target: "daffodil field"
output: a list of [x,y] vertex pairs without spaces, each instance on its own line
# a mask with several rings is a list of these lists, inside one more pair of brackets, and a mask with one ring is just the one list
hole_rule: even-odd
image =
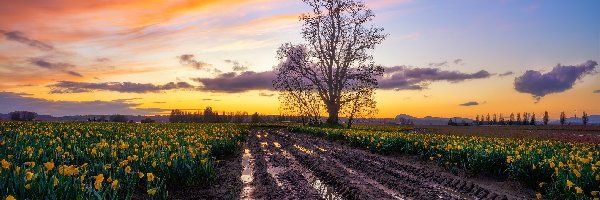
[[226,124],[160,124],[48,122],[0,122],[0,197],[8,199],[126,199],[133,198],[164,199],[168,198],[167,188],[182,185],[209,185],[215,179],[216,158],[231,156],[238,152],[248,130],[245,126]]
[[434,134],[417,134],[404,131],[386,131],[364,130],[317,128],[301,127],[288,127],[295,132],[302,132],[334,140],[342,140],[353,146],[367,148],[371,151],[384,154],[395,153],[418,155],[425,159],[432,160],[450,170],[463,170],[471,174],[483,173],[498,176],[506,176],[516,179],[537,190],[536,198],[553,199],[595,199],[599,198],[600,182],[600,144],[576,143],[556,141],[508,138],[499,138]]

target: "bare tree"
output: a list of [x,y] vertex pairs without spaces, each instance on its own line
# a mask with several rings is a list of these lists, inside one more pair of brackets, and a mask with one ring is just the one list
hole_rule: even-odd
[[588,115],[584,110],[582,117],[582,119],[583,125],[587,125],[589,121],[589,117]]
[[512,113],[510,114],[509,125],[513,125],[514,120],[515,122],[515,117],[514,113]]
[[548,125],[549,119],[549,115],[547,111],[544,112],[543,121],[544,125]]
[[349,128],[351,127],[356,117],[367,117],[377,113],[376,102],[374,99],[374,91],[376,88],[372,86],[363,86],[358,89],[354,92],[350,94],[351,96],[350,100],[349,105],[342,108],[341,113],[344,113],[348,119],[347,126]]
[[[301,34],[308,44],[299,45],[285,44],[281,46],[278,52],[278,58],[284,62],[276,68],[277,77],[273,85],[282,93],[292,94],[299,90],[311,97],[316,97],[320,100],[328,115],[327,122],[333,124],[339,123],[339,114],[349,106],[363,104],[358,102],[370,102],[365,99],[357,99],[356,96],[372,88],[377,88],[377,78],[383,75],[383,67],[375,65],[372,57],[369,53],[387,37],[382,28],[374,28],[368,24],[375,18],[373,12],[365,6],[364,2],[352,0],[302,0],[312,8],[312,12],[301,15],[300,20],[304,22]],[[368,107],[355,107],[359,110]],[[366,96],[372,99],[372,94]],[[283,100],[283,104],[289,102]]]
[[561,112],[560,117],[560,121],[561,125],[564,125],[566,121],[566,114],[563,112]]

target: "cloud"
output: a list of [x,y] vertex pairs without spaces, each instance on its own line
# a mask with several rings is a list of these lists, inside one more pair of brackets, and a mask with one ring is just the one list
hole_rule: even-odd
[[464,60],[460,58],[456,59],[452,62],[457,65],[461,65],[464,64]]
[[67,63],[53,63],[45,59],[41,58],[32,58],[28,61],[32,64],[42,68],[51,69],[62,69],[70,67],[74,67],[74,65]]
[[473,79],[479,79],[488,78],[492,75],[484,70],[473,73],[465,73],[457,71],[452,71],[442,70],[438,68],[424,68],[400,66],[385,68],[384,77],[379,79],[379,87],[383,89],[408,90],[421,90],[426,89],[429,83],[439,81],[448,81],[452,83],[455,83]]
[[186,89],[194,89],[195,87],[186,82],[172,82],[162,85],[157,85],[149,83],[143,84],[144,83],[121,82],[92,83],[82,82],[62,81],[58,81],[60,82],[46,86],[52,89],[51,90],[50,93],[83,93],[97,91],[109,91],[127,93],[141,93],[158,92],[167,90]]
[[526,71],[522,76],[515,78],[514,85],[516,90],[522,93],[528,93],[538,100],[543,97],[549,94],[563,92],[572,88],[576,81],[584,77],[585,75],[594,73],[598,63],[591,60],[579,65],[565,66],[559,64],[549,72],[544,74],[540,71],[530,70]]
[[599,90],[595,90],[594,93],[600,93],[600,88]]
[[72,68],[76,66],[74,65],[69,63],[57,62],[52,62],[47,60],[43,58],[30,58],[28,63],[38,66],[38,67],[43,68],[50,70],[54,70],[62,72],[68,74],[72,76],[80,77],[84,76],[79,73],[71,70],[67,70],[68,68]]
[[248,67],[244,66],[239,63],[239,61],[234,60],[230,60],[228,59],[223,61],[227,63],[234,65],[232,67],[233,71],[244,71],[248,69]]
[[480,105],[479,103],[474,101],[469,101],[471,102],[462,103],[464,104],[460,104],[458,105],[468,107],[471,106],[475,106]]
[[276,74],[272,71],[261,72],[247,71],[239,73],[233,72],[221,74],[214,78],[194,78],[193,80],[198,82],[203,85],[202,89],[209,91],[216,92],[221,92],[232,93],[243,92],[251,90],[273,90],[272,81],[276,78]]
[[276,95],[273,93],[269,93],[261,92],[260,91],[259,96],[264,97],[272,97]]
[[195,56],[191,54],[184,54],[179,56],[178,55],[179,62],[183,65],[191,66],[197,69],[202,69],[207,68],[213,66],[209,64],[202,61],[200,61],[196,60]]
[[447,66],[448,62],[449,61],[442,61],[444,62],[434,63],[429,63],[429,66],[432,67],[438,67]]
[[24,110],[36,112],[40,114],[46,114],[55,116],[78,115],[96,114],[99,115],[121,114],[140,115],[145,115],[158,113],[164,111],[163,109],[155,108],[135,108],[138,104],[125,102],[111,101],[54,101],[32,97],[17,93],[7,92],[0,92],[0,104],[4,106],[0,106],[0,113],[6,113],[18,110]]
[[101,57],[97,58],[96,57],[95,61],[100,63],[104,62],[108,62],[111,60],[109,58]]
[[51,45],[41,41],[29,38],[28,36],[23,33],[19,31],[13,31],[7,32],[0,30],[0,33],[3,33],[6,39],[12,41],[18,42],[39,49],[39,50],[48,51],[54,50],[54,47]]
[[497,75],[501,77],[513,75],[515,73],[511,71],[510,71]]
[[84,76],[76,72],[72,71],[65,71],[65,73],[69,74],[69,75],[78,77],[82,77]]
[[160,104],[164,104],[168,102],[158,101],[153,102],[151,103]]
[[114,102],[130,102],[136,100],[140,100],[143,98],[128,98],[124,99],[119,99],[111,100]]

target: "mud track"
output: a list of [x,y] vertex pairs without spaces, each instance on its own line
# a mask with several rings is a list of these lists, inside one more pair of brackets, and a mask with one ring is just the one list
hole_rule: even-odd
[[379,155],[305,134],[291,133],[283,129],[269,129],[255,128],[250,134],[245,147],[245,155],[242,162],[244,169],[242,179],[246,179],[240,197],[244,199],[525,199],[527,194],[496,186],[484,184],[450,174],[439,168],[430,166],[413,160]]

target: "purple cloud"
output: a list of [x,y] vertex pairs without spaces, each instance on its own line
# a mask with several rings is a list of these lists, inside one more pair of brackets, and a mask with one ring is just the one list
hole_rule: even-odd
[[474,101],[469,101],[471,102],[462,103],[464,104],[460,104],[458,105],[463,106],[467,107],[480,105],[479,103]]
[[248,71],[238,73],[233,72],[220,74],[214,78],[198,78],[192,79],[203,85],[202,89],[207,91],[220,92],[232,93],[243,92],[251,90],[273,90],[272,81],[275,79],[276,75],[273,71],[260,72]]
[[437,81],[447,81],[453,83],[455,83],[473,79],[479,79],[488,78],[492,75],[484,70],[474,73],[465,73],[457,71],[448,71],[437,68],[417,68],[402,66],[397,66],[395,67],[385,68],[385,72],[383,77],[379,79],[379,87],[383,89],[408,90],[421,90],[426,89],[426,87],[429,83]]
[[232,66],[233,71],[244,71],[248,69],[248,67],[242,65],[239,61],[227,59],[228,60],[224,60],[224,62],[225,62],[233,65]]
[[28,37],[23,33],[19,31],[13,31],[7,32],[0,30],[0,33],[3,33],[6,39],[12,41],[18,42],[44,51],[50,51],[55,49],[52,45],[42,42],[38,40],[35,40]]
[[464,64],[464,60],[460,58],[456,59],[452,62],[457,65],[461,65]]
[[276,95],[273,93],[269,93],[261,92],[260,91],[259,96],[264,97],[272,97]]
[[72,76],[80,77],[84,77],[80,73],[67,69],[75,67],[75,65],[69,63],[57,62],[52,62],[47,60],[43,58],[30,58],[29,61],[30,64],[46,69],[51,70],[62,72]]
[[549,72],[544,74],[540,71],[530,70],[526,71],[522,76],[515,78],[514,85],[516,90],[522,93],[528,93],[538,100],[543,97],[549,94],[563,92],[572,88],[576,81],[584,77],[585,75],[594,73],[597,65],[598,65],[596,61],[591,61],[591,60],[582,64],[569,66],[558,65]]
[[196,87],[186,82],[172,82],[162,85],[158,85],[147,83],[147,84],[127,82],[119,82],[97,83],[76,82],[68,81],[58,81],[60,82],[47,86],[51,88],[51,93],[83,93],[95,91],[109,91],[127,93],[141,93],[158,92],[167,90],[186,89],[193,89]]
[[186,65],[191,66],[197,69],[203,69],[211,66],[211,65],[202,61],[196,60],[195,56],[191,54],[185,54],[177,57],[182,65]]
[[163,109],[155,108],[134,108],[141,104],[132,103],[125,101],[54,101],[38,98],[36,98],[18,93],[6,92],[0,92],[0,104],[4,106],[0,106],[0,113],[6,113],[17,110],[22,110],[33,111],[42,114],[46,114],[55,116],[78,115],[96,114],[101,115],[119,114],[142,115],[154,114],[164,111]]
[[511,71],[510,71],[497,75],[501,77],[513,75],[515,73]]

